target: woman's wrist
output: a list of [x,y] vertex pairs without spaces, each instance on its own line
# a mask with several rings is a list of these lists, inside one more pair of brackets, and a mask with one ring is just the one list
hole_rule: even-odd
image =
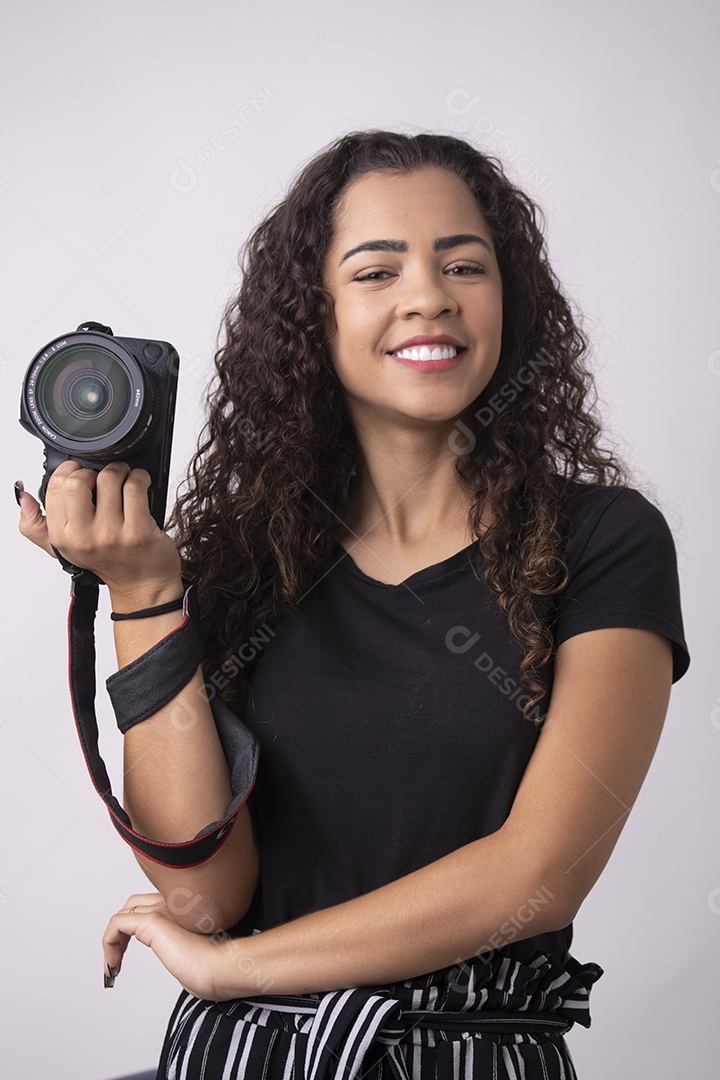
[[257,935],[235,938],[222,931],[211,937],[217,958],[213,964],[212,987],[212,1000],[222,1001],[271,993],[273,981],[268,971],[264,971],[256,955]]
[[[182,608],[146,618],[112,621],[119,670],[136,660],[154,646],[168,634],[182,625],[183,619]],[[118,613],[124,613],[146,609],[164,604],[183,596],[185,588],[179,576],[175,583],[171,581],[139,584],[135,590],[110,588],[111,611]]]
[[185,591],[185,586],[179,575],[176,579],[161,581],[141,582],[126,586],[109,586],[109,594],[112,611],[120,613],[126,613],[150,608],[164,604],[182,597]]

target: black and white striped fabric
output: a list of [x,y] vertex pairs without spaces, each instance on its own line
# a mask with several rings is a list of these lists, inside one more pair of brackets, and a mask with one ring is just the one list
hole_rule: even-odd
[[513,958],[510,947],[429,975],[386,986],[298,996],[265,996],[225,1002],[202,1001],[183,991],[171,1016],[157,1080],[493,1080],[578,1080],[564,1036],[574,1022],[589,1028],[589,990],[604,971],[596,964],[581,965],[570,955],[564,965],[538,950],[530,963]]

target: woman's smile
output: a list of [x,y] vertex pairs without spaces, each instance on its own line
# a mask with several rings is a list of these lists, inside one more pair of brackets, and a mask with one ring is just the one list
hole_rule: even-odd
[[398,352],[390,352],[391,356],[400,363],[420,371],[444,371],[453,368],[465,357],[467,350],[459,350],[453,347],[436,347],[423,346],[412,348],[406,348]]
[[442,335],[437,337],[423,336],[417,336],[410,339],[390,351],[390,355],[401,361],[421,362],[425,364],[429,362],[447,361],[458,358],[466,353],[466,348],[448,335]]

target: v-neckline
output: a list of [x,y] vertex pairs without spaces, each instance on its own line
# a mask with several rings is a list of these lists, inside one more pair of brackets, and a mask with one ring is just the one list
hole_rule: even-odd
[[334,540],[334,549],[341,557],[335,565],[340,565],[357,578],[373,586],[390,590],[403,588],[413,583],[419,584],[424,581],[441,577],[469,561],[469,550],[477,545],[477,540],[472,541],[462,549],[442,560],[420,569],[398,583],[383,582],[366,574],[357,564],[350,553],[338,540]]

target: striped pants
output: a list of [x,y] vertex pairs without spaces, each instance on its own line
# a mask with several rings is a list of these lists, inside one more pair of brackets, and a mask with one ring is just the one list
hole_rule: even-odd
[[222,1002],[202,1001],[182,991],[170,1020],[156,1080],[500,1080],[578,1080],[563,1034],[576,1022],[589,1028],[589,989],[604,972],[595,964],[580,965],[572,956],[564,964],[538,951],[529,964],[512,959],[505,949],[488,959],[476,958],[457,967],[387,986],[299,996],[267,996]]

